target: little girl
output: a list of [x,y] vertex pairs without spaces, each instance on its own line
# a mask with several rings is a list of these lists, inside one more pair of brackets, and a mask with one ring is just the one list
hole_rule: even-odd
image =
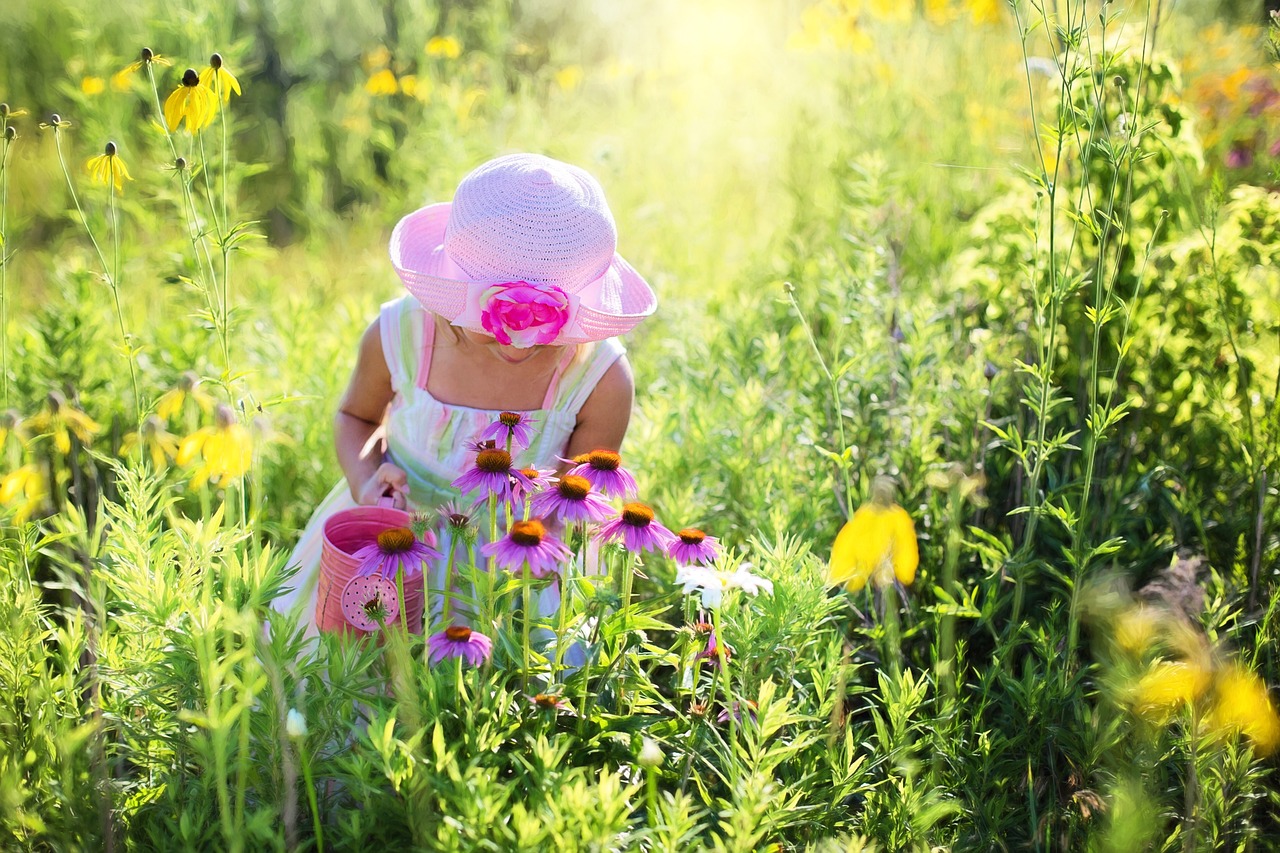
[[517,466],[556,470],[562,459],[597,449],[618,450],[626,432],[633,398],[633,379],[621,345],[616,339],[654,312],[657,300],[644,280],[616,252],[616,228],[599,183],[582,169],[539,155],[519,154],[497,158],[475,169],[460,182],[452,203],[432,204],[406,216],[395,228],[390,243],[391,261],[410,294],[386,304],[362,336],[355,369],[335,417],[335,445],[345,477],[314,512],[290,560],[301,566],[294,589],[272,603],[280,612],[295,612],[310,634],[315,633],[316,595],[324,522],[336,512],[391,496],[397,506],[426,511],[461,498],[450,484],[471,466],[480,434],[504,411],[522,414],[536,434],[532,446],[516,456]]

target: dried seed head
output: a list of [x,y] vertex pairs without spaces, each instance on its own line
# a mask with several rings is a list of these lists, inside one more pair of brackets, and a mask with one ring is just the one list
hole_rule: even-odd
[[1121,75],[1115,75],[1112,81],[1113,85],[1118,89],[1123,89],[1126,85],[1126,79]]
[[7,118],[10,113],[10,108],[8,104],[0,101],[0,118]]
[[10,125],[5,128],[4,136],[7,141],[13,141],[16,137],[17,134],[15,126]]
[[52,113],[50,119],[50,123],[53,127],[57,127],[62,124],[62,120],[60,114]]
[[109,157],[114,157],[117,153],[117,145],[112,141],[108,141],[104,148],[104,154]]
[[185,170],[187,166],[187,160],[183,157],[178,157],[175,161],[174,165],[175,169],[180,171]]
[[215,52],[212,55],[210,59],[210,64],[213,69],[221,69],[223,65],[223,59],[220,54]]

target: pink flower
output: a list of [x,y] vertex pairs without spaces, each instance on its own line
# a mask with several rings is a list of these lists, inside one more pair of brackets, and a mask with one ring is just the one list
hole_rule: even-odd
[[583,477],[566,474],[559,479],[554,489],[545,490],[534,497],[530,505],[530,512],[537,517],[554,517],[563,523],[592,522],[603,521],[611,515],[613,510],[609,503],[592,491],[590,483]]
[[504,411],[500,413],[499,418],[488,426],[481,434],[480,440],[503,441],[510,441],[513,447],[524,449],[529,447],[533,438],[533,434],[528,417],[520,413]]
[[597,532],[599,541],[606,542],[621,540],[624,548],[631,553],[640,553],[644,551],[653,551],[664,552],[677,537],[657,521],[651,508],[644,504],[634,502],[625,504],[618,518],[601,526]]
[[492,639],[467,627],[454,625],[428,638],[428,664],[434,666],[447,659],[462,658],[464,662],[472,666],[478,666],[490,659],[492,652]]
[[384,578],[394,578],[398,569],[403,566],[405,579],[421,577],[426,563],[442,558],[440,552],[435,549],[436,540],[432,531],[424,531],[423,539],[418,539],[410,528],[398,527],[382,531],[377,536],[376,541],[357,550],[351,556],[360,562],[356,574],[363,575],[381,574]]
[[514,573],[520,572],[527,563],[531,577],[542,579],[556,573],[561,565],[572,555],[569,549],[559,540],[548,534],[543,524],[537,519],[513,522],[507,536],[499,541],[481,546],[481,551],[486,556],[493,556],[499,565]]
[[513,469],[511,455],[504,450],[493,448],[482,448],[477,454],[474,466],[451,483],[465,495],[477,490],[481,492],[481,501],[493,494],[500,501],[513,501],[513,487],[518,487],[527,491],[532,489],[532,482],[519,469]]
[[569,298],[561,288],[553,285],[517,281],[495,284],[485,289],[480,297],[482,327],[501,344],[524,348],[552,343],[569,320]]
[[687,528],[679,531],[677,538],[667,547],[667,554],[680,565],[705,564],[714,562],[720,554],[719,541],[716,537],[707,536],[703,531],[695,528]]
[[617,452],[606,450],[594,450],[584,456],[564,461],[577,463],[566,474],[585,477],[592,487],[608,497],[617,497],[625,499],[636,495],[638,490],[637,484],[633,476],[622,466],[621,457]]

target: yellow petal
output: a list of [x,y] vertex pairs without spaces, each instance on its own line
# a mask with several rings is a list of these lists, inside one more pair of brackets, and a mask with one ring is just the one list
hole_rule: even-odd
[[1209,688],[1211,674],[1208,668],[1189,661],[1160,661],[1148,669],[1135,685],[1133,697],[1136,712],[1143,717],[1156,722],[1163,722],[1173,713],[1182,707],[1193,702]]
[[1280,744],[1280,719],[1265,684],[1256,675],[1239,666],[1232,666],[1219,676],[1215,689],[1215,703],[1205,719],[1205,725],[1210,731],[1220,734],[1240,732],[1250,739],[1260,754],[1271,754]]
[[167,98],[164,105],[164,115],[166,126],[170,132],[175,132],[184,115],[187,101],[186,86],[180,85]]
[[893,516],[892,563],[895,576],[903,585],[910,585],[914,580],[919,562],[918,543],[913,521],[905,510],[895,505],[889,509]]

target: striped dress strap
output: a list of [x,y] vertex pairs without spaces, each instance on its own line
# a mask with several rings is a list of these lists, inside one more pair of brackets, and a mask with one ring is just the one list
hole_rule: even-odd
[[617,338],[609,338],[586,346],[592,348],[585,356],[573,362],[560,379],[554,406],[556,410],[570,413],[576,416],[608,369],[625,353],[625,348]]
[[384,355],[391,378],[393,391],[400,393],[413,385],[415,377],[410,373],[419,366],[419,357],[422,346],[423,325],[421,319],[422,312],[413,310],[417,304],[412,296],[406,296],[383,304],[380,309],[379,326]]

